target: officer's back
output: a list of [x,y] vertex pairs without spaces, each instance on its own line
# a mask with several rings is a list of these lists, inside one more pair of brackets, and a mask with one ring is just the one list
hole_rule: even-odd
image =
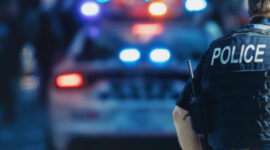
[[270,116],[269,97],[270,91],[267,91],[270,87],[270,22],[269,18],[257,17],[252,20],[250,25],[243,29],[228,35],[214,42],[205,56],[205,60],[202,71],[202,78],[206,79],[203,84],[202,91],[209,91],[208,100],[209,119],[214,132],[209,134],[210,145],[214,147],[218,146],[239,148],[254,147],[256,148],[270,143]]
[[[247,148],[266,149],[270,149],[270,120],[270,32],[270,0],[249,0],[249,11],[251,18],[251,23],[244,28],[230,34],[226,35],[212,43],[209,49],[203,57],[195,73],[194,85],[199,94],[199,101],[206,101],[207,119],[211,129],[208,132],[210,146],[217,150],[224,149],[242,149]],[[189,82],[185,88],[180,99],[177,104],[179,109],[183,109],[192,112],[194,108],[190,105],[191,87]],[[183,143],[196,138],[189,138],[181,137],[181,128],[183,123],[175,121],[177,131],[183,150],[192,148],[188,146],[183,146]],[[192,123],[193,128],[196,132],[196,127],[201,125]],[[206,119],[202,119],[198,122],[204,123]],[[195,135],[190,134],[191,137]],[[191,112],[191,118],[193,117]]]

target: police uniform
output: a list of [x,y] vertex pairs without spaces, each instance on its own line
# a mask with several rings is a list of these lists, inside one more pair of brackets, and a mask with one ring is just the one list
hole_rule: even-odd
[[[250,148],[261,149],[270,149],[270,121],[270,36],[270,18],[258,17],[253,19],[249,25],[238,31],[229,34],[213,42],[210,46],[208,50],[203,56],[195,72],[194,85],[199,97],[205,93],[208,95],[203,97],[207,101],[206,109],[212,132],[208,132],[208,144],[215,150],[222,150]],[[188,82],[183,91],[177,105],[186,110],[191,111],[191,94],[192,96],[191,82]]]

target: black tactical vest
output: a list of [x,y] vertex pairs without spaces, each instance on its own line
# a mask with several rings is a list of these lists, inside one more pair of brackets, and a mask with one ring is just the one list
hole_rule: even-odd
[[209,134],[209,144],[216,149],[219,147],[238,148],[256,148],[268,145],[270,145],[270,23],[268,18],[255,18],[250,25],[240,31],[234,32],[212,43],[205,57],[205,61],[203,65],[202,90],[210,91],[208,102],[211,105],[208,105],[210,111],[209,117],[211,121],[211,126],[214,132]]

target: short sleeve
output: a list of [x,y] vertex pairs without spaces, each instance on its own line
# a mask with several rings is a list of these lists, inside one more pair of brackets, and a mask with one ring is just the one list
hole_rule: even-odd
[[188,80],[188,81],[185,86],[182,92],[181,93],[176,105],[188,111],[190,110],[190,105],[189,107],[190,101],[190,100],[192,93],[191,84],[191,80]]
[[[181,93],[176,105],[188,111],[190,110],[190,103],[193,92],[192,94],[192,84],[191,79],[189,79],[186,84],[182,92]],[[204,68],[206,60],[207,53],[205,53],[202,59],[194,72],[194,78],[193,82],[196,93],[195,93],[197,97],[199,92],[200,90],[201,92],[201,84],[202,76],[206,74],[204,71]]]

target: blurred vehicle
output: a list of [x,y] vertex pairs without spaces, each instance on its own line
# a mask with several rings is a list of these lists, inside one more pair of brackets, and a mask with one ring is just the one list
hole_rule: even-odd
[[[81,12],[93,22],[85,25],[75,36],[63,60],[56,64],[54,68],[49,89],[51,125],[51,134],[53,146],[59,150],[67,149],[69,143],[77,138],[130,137],[175,137],[175,131],[171,114],[176,101],[173,96],[181,91],[188,77],[188,73],[186,65],[186,58],[192,56],[193,62],[197,62],[203,50],[206,50],[206,45],[205,31],[200,28],[178,20],[174,19],[163,21],[141,17],[135,19],[126,17],[100,20],[96,18],[100,9],[96,3],[89,2],[81,7]],[[150,12],[155,13],[154,7]]]

